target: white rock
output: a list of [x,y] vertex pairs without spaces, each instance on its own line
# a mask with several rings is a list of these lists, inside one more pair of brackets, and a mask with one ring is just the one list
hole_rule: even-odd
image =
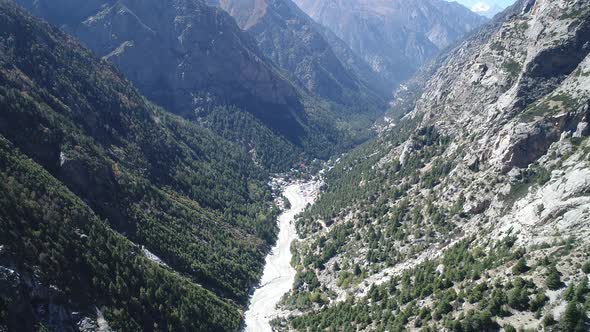
[[573,137],[578,138],[584,136],[588,133],[588,123],[586,122],[580,122],[577,127],[576,131],[573,135]]

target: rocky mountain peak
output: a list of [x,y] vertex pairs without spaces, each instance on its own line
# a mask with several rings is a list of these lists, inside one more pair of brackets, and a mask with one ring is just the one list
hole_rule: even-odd
[[398,83],[410,77],[420,65],[424,64],[440,51],[451,44],[465,34],[482,24],[486,19],[457,4],[439,0],[417,1],[384,1],[332,0],[325,1],[311,0],[295,0],[299,7],[318,22],[330,29],[340,38],[346,42],[353,51],[367,61],[371,66],[391,83]]
[[242,29],[255,38],[261,51],[282,69],[284,73],[310,93],[338,104],[350,105],[361,99],[366,99],[368,104],[384,104],[383,99],[388,97],[388,94],[383,94],[381,84],[368,66],[361,64],[362,60],[354,58],[351,51],[341,41],[326,35],[326,31],[303,12],[290,0],[210,0],[209,3],[225,10],[234,17]]

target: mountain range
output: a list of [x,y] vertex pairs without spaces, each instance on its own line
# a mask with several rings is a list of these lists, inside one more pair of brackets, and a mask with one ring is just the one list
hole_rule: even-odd
[[440,0],[409,1],[397,0],[360,1],[356,0],[295,0],[301,9],[316,21],[331,30],[349,46],[354,52],[360,56],[380,75],[389,83],[392,89],[398,84],[411,77],[418,67],[426,63],[441,50],[447,47],[462,36],[485,22],[484,18],[456,3],[450,3]]
[[211,4],[216,5],[230,13],[236,20],[239,26],[255,38],[262,53],[280,67],[286,75],[290,75],[293,81],[298,83],[307,91],[337,104],[353,104],[359,100],[359,96],[368,96],[361,99],[364,103],[383,103],[391,94],[380,94],[375,92],[383,90],[379,85],[373,86],[377,80],[372,71],[363,61],[355,57],[351,50],[347,48],[343,51],[335,51],[328,40],[323,34],[323,28],[316,23],[303,12],[290,0],[244,1],[216,1],[210,0]]
[[0,253],[0,331],[237,331],[244,328],[244,312],[265,268],[265,259],[278,237],[277,215],[290,207],[276,183],[318,181],[321,192],[316,202],[293,219],[299,236],[289,250],[294,277],[293,288],[282,297],[271,327],[278,331],[480,331],[505,330],[585,331],[590,325],[590,241],[590,141],[590,4],[584,0],[521,0],[489,20],[456,3],[439,0],[164,0],[0,0]]
[[240,325],[240,308],[247,300],[248,288],[255,283],[263,265],[264,250],[273,240],[276,229],[265,172],[240,148],[208,130],[163,110],[148,101],[114,68],[58,29],[41,22],[7,0],[0,3],[1,48],[0,57],[1,104],[0,129],[2,190],[0,195],[2,308],[2,326],[10,331],[40,330],[73,331],[82,326],[108,325],[115,330],[233,330]]

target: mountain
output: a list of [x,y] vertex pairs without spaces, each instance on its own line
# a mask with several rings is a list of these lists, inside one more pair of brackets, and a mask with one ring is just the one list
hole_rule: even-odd
[[[587,331],[590,323],[590,3],[585,0],[521,0],[456,42],[423,31],[455,5],[439,2],[334,1],[322,12],[340,14],[345,27],[364,28],[361,37],[405,36],[416,41],[449,42],[437,55],[418,59],[420,47],[398,47],[409,51],[399,56],[426,64],[398,87],[388,113],[376,127],[377,135],[343,154],[334,155],[364,138],[371,113],[347,101],[358,95],[360,106],[384,91],[371,93],[374,83],[348,40],[313,22],[288,1],[268,0],[216,3],[236,17],[195,0],[156,0],[19,1],[52,23],[45,23],[9,0],[0,0],[0,265],[0,331],[238,331],[241,327],[250,292],[263,273],[265,257],[277,236],[278,197],[269,183],[269,170],[284,169],[311,156],[333,156],[317,176],[304,168],[286,176],[299,183],[310,177],[322,190],[316,202],[293,219],[299,235],[286,252],[295,273],[292,289],[283,296],[272,323],[277,331],[515,331],[520,330]],[[191,67],[191,88],[201,84],[206,91],[187,100],[186,91],[140,85],[159,69],[157,59],[169,70],[178,65]],[[402,29],[379,33],[394,13],[407,15]],[[312,199],[316,190],[308,186],[300,192],[299,207]],[[174,114],[149,101],[189,103],[190,113],[172,103],[166,105]],[[200,68],[216,70],[208,86]],[[119,54],[130,61],[132,49],[139,64],[117,62]],[[99,52],[104,45],[117,46],[107,54]],[[462,21],[460,9],[448,22]],[[94,47],[86,49],[72,34]],[[242,63],[256,73],[240,72]],[[268,83],[269,93],[254,89]],[[420,34],[412,22],[424,24]]]
[[[209,0],[210,4],[218,6],[226,11],[235,18],[240,27],[254,37],[264,55],[278,65],[294,82],[298,82],[306,91],[337,104],[348,106],[357,103],[364,102],[366,108],[375,107],[380,111],[389,95],[376,93],[383,90],[374,76],[366,80],[362,79],[374,75],[368,65],[363,68],[347,66],[347,62],[341,60],[324,35],[323,28],[315,22],[303,12],[290,0],[266,0],[262,1],[248,0],[243,1],[235,0]],[[344,51],[353,54],[349,49]],[[363,61],[354,59],[359,63]]]
[[276,209],[272,203],[267,174],[240,147],[193,123],[166,112],[149,102],[109,63],[98,58],[62,31],[32,17],[10,1],[1,0],[0,6],[0,205],[0,331],[71,331],[86,330],[161,331],[237,330],[250,288],[256,283],[262,271],[265,253],[276,236]]
[[[170,111],[214,130],[242,146],[256,162],[273,171],[283,171],[297,164],[306,156],[325,157],[351,143],[343,126],[337,127],[334,121],[330,122],[324,107],[308,102],[299,90],[281,74],[279,69],[262,55],[253,39],[242,31],[228,14],[221,10],[205,5],[201,0],[133,1],[121,1],[101,0],[82,3],[72,0],[60,0],[59,7],[52,1],[16,0],[18,4],[79,39],[99,56],[112,63],[150,100]],[[226,125],[238,123],[245,120],[251,127],[237,126],[228,131]],[[220,114],[225,120],[219,124]]]
[[364,0],[295,0],[296,4],[317,22],[331,30],[340,38],[345,41],[352,50],[362,58],[389,83],[391,90],[397,84],[408,78],[422,65],[443,49],[447,47],[467,33],[485,22],[484,18],[470,11],[461,5],[440,0],[413,1],[391,0],[368,1]]
[[296,221],[301,239],[293,248],[297,274],[292,292],[281,303],[286,317],[275,326],[303,330],[318,329],[378,331],[418,330],[431,331],[549,330],[554,331],[586,331],[589,323],[590,223],[590,140],[590,3],[582,0],[522,0],[442,54],[401,90],[409,91],[398,100],[377,138],[329,163],[323,191],[317,202]]
[[19,4],[82,40],[94,52],[115,64],[143,94],[164,108],[180,115],[191,116],[198,108],[208,106],[211,98],[218,104],[239,105],[285,136],[294,138],[301,134],[302,128],[298,121],[303,111],[296,92],[289,83],[261,58],[252,40],[243,35],[230,17],[223,12],[209,7],[198,1],[189,0],[179,1],[93,1],[81,6],[78,1],[63,0],[57,5],[52,1],[18,0]]
[[[302,75],[288,75],[276,65],[259,49],[257,40],[239,28],[234,19],[222,10],[208,6],[201,0],[131,1],[94,0],[83,4],[73,0],[60,0],[59,6],[52,1],[42,0],[16,0],[18,4],[79,39],[99,56],[112,63],[149,99],[167,110],[215,130],[220,128],[227,129],[228,123],[238,123],[244,118],[257,128],[235,127],[233,134],[225,130],[219,133],[239,144],[260,164],[272,171],[284,171],[308,158],[326,158],[367,139],[370,135],[369,125],[383,110],[383,100],[358,79],[353,78],[328,57],[321,59],[321,68],[314,67],[307,73],[318,76],[302,84],[296,79]],[[225,116],[231,116],[230,122],[216,123],[218,107]],[[269,157],[272,152],[289,158]],[[307,63],[315,66],[315,60]]]

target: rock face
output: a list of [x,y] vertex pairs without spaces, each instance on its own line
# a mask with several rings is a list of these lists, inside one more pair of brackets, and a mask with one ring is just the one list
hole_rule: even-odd
[[362,63],[361,59],[340,58],[332,47],[332,43],[340,43],[339,54],[353,54],[342,41],[333,40],[331,44],[326,35],[328,31],[316,23],[302,11],[290,0],[209,0],[210,4],[218,6],[226,11],[235,18],[239,26],[255,38],[261,51],[276,64],[293,80],[310,93],[338,104],[348,105],[364,100],[369,104],[379,104],[384,105],[384,99],[389,97],[387,93],[380,94],[384,89],[369,66],[360,67],[353,62]]
[[369,1],[365,0],[295,0],[299,7],[319,23],[330,29],[340,38],[345,41],[352,50],[364,59],[393,86],[410,77],[418,67],[462,36],[485,22],[484,18],[455,3],[437,0],[418,1],[392,0]]
[[230,16],[221,10],[209,7],[198,0],[152,0],[144,1],[126,0],[120,1],[94,0],[80,4],[78,0],[43,1],[19,0],[17,3],[78,37],[90,48],[105,59],[114,63],[138,88],[144,95],[172,112],[191,117],[196,109],[214,104],[224,104],[240,106],[260,119],[270,127],[291,139],[297,139],[303,131],[300,121],[305,118],[300,98],[293,86],[278,73],[260,54],[254,41],[242,32]]

